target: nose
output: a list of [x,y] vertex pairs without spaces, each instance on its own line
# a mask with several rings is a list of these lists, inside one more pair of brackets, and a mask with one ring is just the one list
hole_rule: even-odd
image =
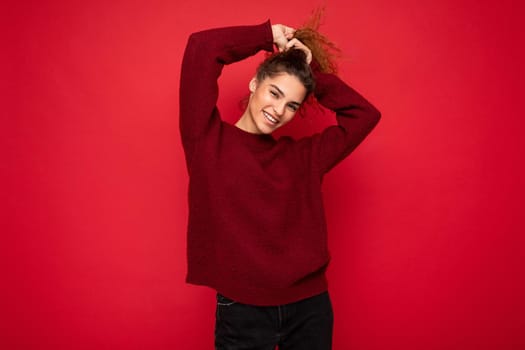
[[282,116],[284,114],[285,108],[285,103],[281,103],[273,106],[274,111],[277,116]]

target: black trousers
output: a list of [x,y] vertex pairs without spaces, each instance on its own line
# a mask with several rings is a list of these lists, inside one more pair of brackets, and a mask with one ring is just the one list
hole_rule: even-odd
[[333,316],[332,307],[328,292],[296,302],[279,306],[258,306],[248,305],[236,302],[218,293],[217,300],[215,334],[215,350],[274,350],[277,345],[280,350],[330,350],[332,342]]

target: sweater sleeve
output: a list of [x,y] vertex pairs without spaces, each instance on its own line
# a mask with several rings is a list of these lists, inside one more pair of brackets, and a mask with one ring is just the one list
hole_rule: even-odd
[[316,98],[321,105],[335,112],[337,121],[337,125],[331,126],[325,129],[317,138],[316,146],[321,174],[325,174],[354,150],[365,138],[380,120],[381,114],[373,105],[352,88],[335,75],[320,72],[315,62],[311,65],[316,78],[316,89],[314,93]]
[[220,116],[216,106],[219,92],[217,82],[224,65],[236,62],[255,54],[261,50],[273,51],[273,36],[270,22],[269,20],[261,24],[249,26],[238,26],[212,29],[194,33],[189,36],[182,63],[179,94],[180,102],[179,126],[183,145],[188,163],[192,155],[195,145],[199,138],[205,136],[209,130],[220,123]]

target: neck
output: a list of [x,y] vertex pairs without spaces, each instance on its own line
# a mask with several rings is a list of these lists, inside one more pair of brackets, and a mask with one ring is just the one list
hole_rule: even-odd
[[260,132],[253,127],[249,121],[250,117],[247,110],[243,114],[235,124],[236,127],[246,132],[254,134],[260,134]]

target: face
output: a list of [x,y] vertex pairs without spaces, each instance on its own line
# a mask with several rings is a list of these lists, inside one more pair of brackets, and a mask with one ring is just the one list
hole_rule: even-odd
[[246,110],[236,125],[247,132],[259,134],[269,134],[292,120],[304,99],[306,94],[306,89],[297,77],[287,73],[283,73],[272,77],[268,77],[261,81],[257,81],[254,77],[250,83],[251,96]]

